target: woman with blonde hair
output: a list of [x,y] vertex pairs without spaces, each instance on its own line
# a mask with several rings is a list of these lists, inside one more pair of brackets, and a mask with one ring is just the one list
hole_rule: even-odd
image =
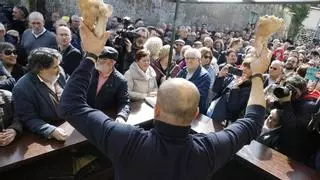
[[[160,59],[158,59],[152,63],[151,64],[156,73],[156,78],[158,86],[166,79],[167,74],[167,70],[171,71],[169,72],[171,78],[176,77],[176,76],[180,70],[180,68],[176,63],[172,62],[170,68],[168,63],[169,57],[170,45],[165,45],[160,49],[159,58]],[[173,58],[174,56],[174,52],[172,56]]]
[[163,45],[163,44],[162,40],[158,37],[149,37],[151,38],[147,39],[144,45],[144,49],[148,50],[150,53],[150,61],[152,62],[159,58],[159,56],[160,50]]

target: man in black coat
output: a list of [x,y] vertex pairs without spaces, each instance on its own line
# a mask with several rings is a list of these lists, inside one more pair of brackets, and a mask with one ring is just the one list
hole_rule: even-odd
[[32,51],[28,60],[28,64],[30,72],[23,76],[14,87],[13,92],[14,118],[18,119],[23,125],[33,132],[47,139],[53,138],[61,141],[65,140],[68,136],[65,131],[57,126],[60,123],[64,121],[58,117],[56,108],[59,103],[62,92],[66,83],[64,75],[59,66],[61,59],[61,55],[57,50],[49,48],[39,48]]
[[74,70],[76,69],[79,64],[81,59],[82,59],[82,55],[81,55],[80,51],[71,44],[71,39],[72,35],[70,30],[68,27],[64,26],[61,26],[57,28],[56,32],[56,36],[57,42],[60,52],[62,55],[62,60],[61,65],[66,73],[66,74],[71,75]]
[[114,67],[118,58],[118,52],[114,48],[106,46],[101,54],[93,71],[93,74],[88,92],[88,101],[87,99],[89,105],[102,111],[107,112],[115,108],[117,109],[117,115],[115,120],[119,122],[125,122],[129,116],[130,110],[130,102],[128,92],[128,87],[127,82],[124,76],[118,71]]

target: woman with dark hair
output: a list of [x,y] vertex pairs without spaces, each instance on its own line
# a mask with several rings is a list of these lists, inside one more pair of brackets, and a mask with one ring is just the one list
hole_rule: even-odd
[[0,60],[2,63],[6,71],[17,81],[25,74],[26,70],[26,68],[18,64],[17,63],[17,52],[15,47],[13,44],[6,42],[0,42]]
[[227,123],[235,121],[241,114],[245,108],[247,104],[249,98],[251,87],[251,80],[252,72],[250,66],[251,60],[245,60],[242,64],[240,68],[243,71],[241,76],[232,75],[228,73],[228,70],[231,65],[227,65],[221,69],[216,78],[212,90],[214,94],[213,100],[208,108],[207,115],[216,121],[220,123],[227,119]]
[[128,90],[130,98],[130,99],[135,100],[141,100],[148,96],[156,96],[157,92],[157,88],[156,74],[154,70],[150,65],[150,52],[145,49],[141,49],[143,50],[139,50],[136,54],[136,58],[135,62],[131,64],[129,69],[124,75],[128,82]]

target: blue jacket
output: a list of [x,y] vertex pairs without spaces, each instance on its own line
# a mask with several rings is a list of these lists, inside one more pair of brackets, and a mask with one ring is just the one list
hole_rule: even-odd
[[[33,132],[38,134],[43,137],[48,138],[52,131],[56,128],[55,125],[57,122],[61,121],[56,112],[56,108],[49,95],[49,88],[43,83],[39,79],[35,73],[29,72],[18,81],[13,90],[13,94],[14,114],[15,118],[21,121],[24,126],[25,126]],[[61,87],[64,88],[66,82],[64,76],[60,75],[58,82]]]
[[[208,73],[209,72],[202,67],[200,65],[189,80],[188,78],[188,80],[195,84],[198,89],[200,93],[200,100],[199,105],[200,113],[205,114],[206,114],[207,110],[207,101],[211,79]],[[187,73],[187,67],[185,67],[178,73],[177,77],[180,77],[186,79]]]
[[124,76],[119,72],[115,69],[110,75],[108,79],[102,86],[98,94],[96,94],[99,76],[98,71],[94,69],[89,88],[87,98],[88,96],[88,104],[92,107],[96,108],[102,111],[110,111],[116,108],[117,116],[123,117],[126,121],[130,112],[130,101],[128,91],[128,87],[127,82]]
[[251,86],[251,82],[247,81],[242,84],[237,88],[231,88],[227,86],[230,84],[233,80],[234,82],[234,77],[232,76],[228,76],[224,78],[222,77],[216,77],[216,79],[212,90],[215,95],[214,99],[221,97],[221,98],[216,106],[213,110],[213,114],[210,115],[212,119],[216,120],[216,121],[220,122],[224,120],[229,120],[233,122],[237,119],[242,111],[245,110],[250,94]]
[[158,120],[154,120],[154,128],[149,131],[145,131],[137,127],[126,124],[122,124],[115,122],[102,112],[92,108],[86,103],[86,94],[88,89],[94,63],[90,60],[84,59],[72,75],[67,84],[60,101],[59,108],[59,114],[61,118],[65,119],[82,134],[112,161],[115,168],[115,180],[121,180],[137,179],[142,180],[169,180],[173,179],[180,180],[203,180],[210,179],[214,172],[224,165],[243,145],[250,143],[251,140],[258,136],[261,130],[264,119],[265,107],[254,105],[248,107],[244,119],[240,119],[221,132],[205,134],[189,134],[190,130],[190,126],[176,126],[168,124]]

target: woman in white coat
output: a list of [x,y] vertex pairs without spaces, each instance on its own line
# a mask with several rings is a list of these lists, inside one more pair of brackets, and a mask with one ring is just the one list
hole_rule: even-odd
[[129,95],[131,100],[135,101],[136,100],[142,100],[146,97],[151,96],[156,96],[158,87],[157,86],[156,78],[156,74],[154,70],[150,65],[150,55],[149,51],[143,49],[136,52],[136,60],[130,66],[129,70],[124,75],[128,82],[128,89]]

